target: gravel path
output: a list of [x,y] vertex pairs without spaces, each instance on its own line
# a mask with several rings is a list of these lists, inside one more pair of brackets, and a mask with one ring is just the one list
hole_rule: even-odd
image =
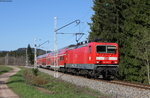
[[12,71],[5,73],[1,75],[0,76],[0,98],[19,98],[18,94],[17,96],[11,89],[10,90],[6,84],[10,76],[11,76],[17,73],[20,69],[16,67],[14,67],[10,66],[14,69]]
[[59,78],[63,80],[77,85],[91,88],[99,91],[106,94],[112,94],[112,98],[150,98],[150,90],[145,90],[132,87],[126,86],[115,84],[110,83],[102,82],[95,80],[88,79],[83,77],[74,76],[70,75],[57,72],[57,73],[56,75],[56,71],[54,74],[54,71],[47,70],[39,68],[40,71],[44,72],[50,74],[48,75],[56,76],[58,75]]

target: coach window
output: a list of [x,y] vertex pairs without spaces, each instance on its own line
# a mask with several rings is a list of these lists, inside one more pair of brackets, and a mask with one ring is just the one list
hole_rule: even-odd
[[62,56],[61,55],[60,60],[64,60],[64,56]]
[[89,52],[92,53],[92,48],[93,47],[89,46]]

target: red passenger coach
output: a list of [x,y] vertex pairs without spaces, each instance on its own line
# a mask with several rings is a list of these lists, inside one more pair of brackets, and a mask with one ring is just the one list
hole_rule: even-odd
[[39,66],[40,67],[46,67],[47,63],[47,54],[43,54],[45,55],[41,55],[37,57],[37,63]]
[[[69,72],[71,73],[85,75],[93,77],[98,77],[102,74],[103,78],[107,78],[116,77],[118,70],[119,63],[119,59],[118,44],[116,43],[110,43],[94,42],[90,42],[92,43],[87,43],[75,45],[71,45],[62,49],[59,50],[58,53],[57,57],[51,54],[54,54],[54,52],[52,52],[48,55],[52,55],[49,57],[54,59],[51,59],[50,67],[52,68],[57,66],[55,66],[54,67],[54,62],[58,62],[57,67],[58,69],[59,70],[65,72]],[[40,58],[39,59],[40,61]]]

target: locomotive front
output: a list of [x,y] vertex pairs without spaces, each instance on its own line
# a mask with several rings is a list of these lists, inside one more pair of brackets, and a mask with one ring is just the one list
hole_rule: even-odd
[[119,59],[118,44],[116,43],[95,43],[94,48],[95,46],[95,52],[93,56],[95,57],[94,62],[96,66],[96,69],[95,70],[98,75],[100,74],[104,77],[103,78],[107,79],[114,78],[117,76],[119,64]]

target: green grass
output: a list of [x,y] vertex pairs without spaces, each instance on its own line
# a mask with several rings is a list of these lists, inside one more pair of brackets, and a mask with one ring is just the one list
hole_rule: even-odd
[[[11,77],[8,83],[8,86],[13,89],[13,91],[17,94],[22,98],[95,98],[102,97],[100,98],[106,97],[106,96],[98,92],[88,88],[84,87],[75,86],[74,84],[71,84],[61,80],[57,79],[54,78],[44,73],[38,73],[38,78],[44,79],[49,82],[45,82],[45,84],[35,84],[40,82],[38,81],[39,82],[32,81],[35,79],[26,80],[23,74],[25,70],[23,69],[15,75]],[[36,88],[39,87],[43,89],[41,90],[40,90]],[[30,70],[29,68],[28,70]]]
[[4,73],[8,72],[12,70],[13,69],[5,65],[0,65],[0,75]]

